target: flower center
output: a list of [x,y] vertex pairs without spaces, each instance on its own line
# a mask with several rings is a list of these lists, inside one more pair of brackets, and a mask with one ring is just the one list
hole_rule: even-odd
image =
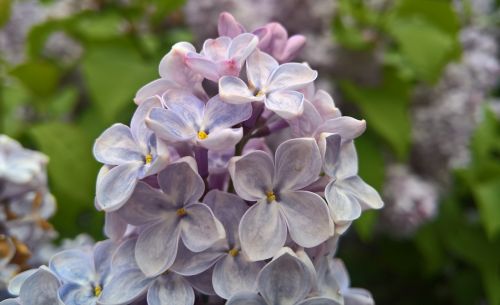
[[98,284],[94,287],[94,294],[97,298],[98,297],[101,295],[102,291],[102,287]]
[[239,250],[236,248],[232,248],[232,249],[228,251],[228,254],[233,257],[235,257],[239,255]]
[[176,212],[179,217],[183,217],[183,216],[187,215],[187,211],[183,208],[179,208]]
[[208,136],[208,135],[205,131],[201,130],[202,131],[199,131],[197,135],[198,137],[198,139],[203,140],[207,138]]
[[255,95],[256,97],[260,97],[265,95],[265,92],[263,90],[259,90]]
[[268,203],[271,203],[276,200],[276,196],[274,192],[273,191],[269,191],[265,193],[267,194],[266,195]]
[[145,160],[146,164],[150,164],[152,161],[153,157],[152,155],[148,153],[145,157]]

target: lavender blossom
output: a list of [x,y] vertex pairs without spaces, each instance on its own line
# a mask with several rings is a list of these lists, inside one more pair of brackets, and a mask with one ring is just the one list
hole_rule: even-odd
[[[106,213],[105,233],[111,238],[94,246],[62,251],[54,255],[50,262],[51,276],[55,276],[57,284],[51,292],[66,305],[158,305],[162,304],[193,305],[197,296],[207,295],[215,304],[226,298],[228,304],[314,305],[368,304],[369,294],[350,289],[343,273],[331,280],[328,267],[322,260],[333,255],[338,244],[338,237],[365,208],[380,208],[382,203],[378,194],[357,176],[357,157],[352,140],[362,134],[366,125],[364,121],[342,116],[328,93],[316,90],[313,82],[318,74],[306,64],[288,62],[304,44],[302,36],[289,36],[281,25],[269,24],[249,34],[231,15],[221,14],[219,29],[224,36],[207,41],[199,54],[189,42],[177,43],[160,63],[160,78],[140,89],[134,100],[138,107],[130,125],[114,124],[98,138],[94,147],[94,155],[103,165],[97,179],[95,206]],[[26,273],[12,280],[12,290],[23,292],[33,275]],[[202,83],[207,84],[206,79],[217,83],[218,92],[205,92]],[[5,239],[7,261],[12,255],[12,239]],[[337,286],[343,296],[329,294],[327,286]],[[248,86],[241,77],[243,63],[247,74]],[[22,297],[7,302],[25,305]]]
[[304,138],[289,140],[280,145],[276,151],[275,163],[268,154],[259,151],[251,152],[244,156],[233,159],[230,171],[236,192],[242,198],[249,201],[258,201],[243,216],[240,223],[239,233],[243,251],[253,260],[260,260],[272,257],[285,243],[288,231],[295,242],[304,247],[313,247],[326,240],[333,232],[333,227],[326,204],[321,197],[311,192],[299,190],[314,182],[318,178],[321,168],[321,156],[318,147],[313,139]]

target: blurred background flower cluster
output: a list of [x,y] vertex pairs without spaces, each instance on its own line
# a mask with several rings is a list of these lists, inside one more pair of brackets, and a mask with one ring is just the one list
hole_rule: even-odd
[[[53,210],[43,215],[44,240],[51,245],[85,232],[89,237],[78,237],[75,242],[82,243],[91,238],[101,239],[103,217],[93,206],[98,165],[90,153],[94,139],[110,124],[118,121],[127,122],[134,109],[132,98],[143,84],[155,79],[157,63],[176,41],[189,41],[199,48],[204,39],[215,36],[219,12],[228,11],[249,29],[271,21],[281,22],[292,34],[305,34],[307,43],[299,58],[321,72],[320,86],[332,92],[336,103],[346,115],[368,120],[368,132],[356,141],[360,162],[360,175],[383,194],[386,207],[381,211],[367,212],[342,239],[343,246],[339,254],[349,268],[354,286],[369,288],[378,304],[460,304],[500,304],[500,52],[500,1],[490,0],[70,0],[0,0],[0,132],[48,156],[48,192],[44,173],[40,188],[57,201],[57,212],[47,221]],[[8,220],[2,218],[0,227],[6,231]],[[25,254],[41,259],[45,252]],[[0,207],[9,205],[0,194]],[[0,247],[8,236],[1,234]],[[26,196],[40,194],[30,189]],[[1,272],[9,272],[3,264]]]

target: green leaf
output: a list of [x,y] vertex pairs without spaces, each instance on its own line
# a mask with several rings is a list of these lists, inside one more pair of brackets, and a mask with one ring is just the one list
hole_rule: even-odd
[[489,237],[492,239],[497,236],[500,231],[500,177],[497,177],[497,179],[488,183],[481,184],[476,186],[474,190],[475,197],[477,202],[479,206],[479,210],[483,224]]
[[42,60],[36,60],[32,61],[29,61],[14,68],[10,73],[21,81],[29,90],[36,95],[45,97],[55,92],[59,82],[61,75],[57,66],[50,62]]
[[453,57],[455,53],[455,37],[451,36],[426,22],[416,19],[410,20],[398,19],[390,26],[390,30],[400,47],[403,55],[419,77],[424,80],[432,83],[438,80],[444,67]]
[[11,7],[12,5],[11,0],[0,0],[0,27],[1,27],[8,21],[10,17]]
[[411,128],[408,110],[408,106],[410,98],[408,83],[402,80],[398,75],[394,69],[386,69],[384,73],[383,83],[376,87],[361,87],[349,81],[344,81],[340,82],[341,88],[348,98],[357,104],[366,118],[368,129],[372,129],[378,133],[382,138],[386,140],[400,159],[405,159],[408,153],[410,142]]
[[63,237],[74,236],[82,232],[87,232],[99,237],[102,230],[101,216],[96,212],[89,216],[86,223],[79,222],[82,213],[94,210],[95,181],[99,165],[93,160],[91,152],[93,141],[84,130],[73,124],[55,123],[48,123],[36,126],[30,132],[35,142],[41,151],[48,155],[50,159],[48,167],[49,179],[51,190],[54,194],[58,202],[58,210],[53,220],[54,225]]
[[443,69],[449,61],[458,57],[460,48],[458,37],[458,33],[460,26],[459,20],[450,1],[440,0],[400,0],[394,7],[389,16],[386,26],[386,30],[396,41],[401,48],[401,52],[420,79],[432,83],[438,80]]
[[132,46],[126,43],[95,44],[89,49],[83,61],[83,73],[93,104],[97,107],[102,118],[107,122],[113,122],[118,114],[126,106],[131,104],[136,91],[148,82],[155,78],[157,74],[156,70],[157,64],[145,61]]

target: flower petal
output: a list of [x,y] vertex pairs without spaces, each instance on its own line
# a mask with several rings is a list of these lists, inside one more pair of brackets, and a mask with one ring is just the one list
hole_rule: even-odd
[[92,253],[79,250],[74,249],[70,250],[66,250],[58,253],[52,257],[49,263],[50,269],[61,279],[66,282],[75,283],[82,285],[88,284],[95,277],[95,269],[93,261]]
[[208,135],[205,139],[201,140],[199,139],[197,142],[199,145],[207,149],[215,151],[223,151],[233,147],[240,141],[243,135],[243,130],[240,126],[240,128],[229,128],[217,129],[210,133]]
[[297,305],[342,305],[342,303],[340,303],[332,299],[323,297],[313,297],[308,299],[307,299],[298,303]]
[[200,74],[206,78],[215,82],[219,80],[220,76],[218,72],[219,70],[217,65],[214,61],[209,58],[194,52],[189,52],[186,56],[185,61],[188,66],[195,72]]
[[211,278],[212,280],[213,267],[199,274],[192,276],[185,277],[185,278],[194,289],[203,294],[208,295],[216,295],[215,291],[213,290],[212,283]]
[[243,293],[240,293],[236,295],[235,295],[230,299],[227,301],[226,305],[266,305],[266,303],[262,297],[258,294],[256,293],[247,292]]
[[181,277],[173,273],[167,273],[167,274],[159,277],[149,289],[147,295],[147,301],[148,305],[161,305],[165,304],[178,305],[193,305],[195,298],[193,288]]
[[18,274],[9,281],[8,287],[8,291],[11,295],[18,296],[23,283],[27,280],[26,279],[33,275],[39,269],[32,269],[24,271]]
[[316,246],[328,239],[333,232],[333,225],[330,218],[328,207],[321,197],[317,194],[305,191],[294,191],[292,192],[282,192],[279,199],[281,211],[285,217],[291,238],[299,245],[308,248]]
[[294,36],[290,37],[286,43],[285,47],[278,59],[279,59],[280,62],[286,62],[290,61],[298,55],[305,45],[306,41],[306,40],[305,36],[301,35],[292,35]]
[[181,220],[181,236],[185,246],[190,250],[194,252],[199,252],[207,249],[217,241],[225,237],[225,233],[223,230],[222,226],[215,217],[209,207],[204,204],[198,203],[194,203],[186,206],[186,215]]
[[113,273],[108,283],[104,287],[98,300],[100,305],[122,305],[129,304],[144,295],[151,284],[156,278],[147,278],[138,268],[131,268],[129,269],[122,269],[115,273]]
[[290,90],[294,90],[303,88],[310,83],[314,81],[317,77],[318,73],[305,64],[299,63],[286,63],[281,65],[276,69],[272,73],[268,81],[267,92],[286,89]]
[[241,67],[243,63],[248,57],[256,48],[258,43],[258,39],[255,35],[248,33],[242,33],[234,38],[231,43],[227,52],[227,57],[236,61],[238,66]]
[[164,210],[171,209],[171,210],[175,209],[175,205],[169,205],[167,196],[160,191],[143,182],[138,182],[138,183],[131,197],[123,207],[117,211],[118,215],[129,224],[136,226],[148,224],[161,218],[162,212]]
[[156,136],[166,141],[173,142],[180,142],[187,141],[195,137],[196,133],[192,126],[184,121],[177,113],[172,110],[168,109],[157,108],[153,108],[146,119],[146,125],[154,132]]
[[272,72],[279,66],[278,62],[270,55],[257,49],[249,56],[246,63],[246,67],[248,80],[250,87],[260,90],[264,89]]
[[316,131],[316,134],[327,133],[339,134],[345,142],[356,138],[364,132],[366,128],[366,120],[358,120],[351,117],[345,116],[341,116],[341,117],[330,119],[321,124]]
[[146,276],[151,277],[159,275],[168,269],[174,262],[177,252],[178,243],[180,236],[180,228],[178,218],[174,211],[174,213],[169,213],[168,217],[145,228],[139,235],[135,249],[135,255],[137,263]]
[[242,249],[251,261],[263,260],[272,257],[285,243],[287,235],[286,222],[280,214],[279,205],[275,202],[268,203],[264,200],[258,202],[248,209],[241,219],[239,227],[239,232]]
[[134,102],[138,105],[142,104],[146,100],[154,96],[161,96],[168,90],[173,88],[177,88],[178,85],[170,80],[164,78],[160,78],[153,81],[145,85],[139,89],[134,98]]
[[226,230],[228,243],[232,246],[239,246],[238,228],[241,219],[248,207],[242,199],[235,194],[223,192],[218,190],[212,190],[204,196],[204,203],[208,205],[212,210],[215,216],[223,225]]
[[315,131],[319,125],[323,121],[320,115],[313,105],[308,100],[304,99],[303,101],[304,107],[302,114],[296,117],[289,120],[290,125],[292,129],[293,134],[299,137],[303,136],[308,137],[314,136]]
[[93,148],[93,152],[96,159],[103,164],[112,165],[118,165],[133,161],[143,161],[143,154],[140,149],[142,148],[135,142],[129,127],[120,123],[117,123],[105,130],[96,140]]
[[329,205],[332,217],[335,223],[341,225],[354,220],[361,216],[361,207],[354,195],[349,193],[344,192],[340,189],[338,189],[335,181],[331,181],[327,186],[325,190],[325,197]]
[[103,210],[108,212],[116,210],[125,204],[132,194],[137,183],[138,179],[138,174],[144,163],[135,161],[114,167],[101,178],[96,187],[96,198],[98,206]]
[[262,100],[262,97],[256,97],[253,93],[243,81],[237,77],[231,76],[222,76],[219,81],[219,95],[222,100],[228,103],[235,104],[242,104],[249,103],[253,101],[258,101]]
[[[188,162],[181,161],[168,165],[165,170],[164,170],[158,174],[158,180],[160,187],[163,191],[175,204],[179,208],[189,203],[197,201],[203,194],[205,188],[203,180],[196,171],[195,172]],[[190,160],[194,161],[191,157]]]
[[274,166],[271,157],[267,153],[260,151],[253,151],[241,157],[232,158],[230,162],[230,172],[234,187],[238,195],[245,200],[252,201],[256,201],[266,197],[266,192],[273,190],[273,170]]
[[203,121],[201,127],[210,132],[211,130],[219,128],[228,128],[240,123],[248,119],[252,114],[252,107],[249,103],[240,105],[227,103],[221,100],[219,96],[215,96],[209,100],[206,105],[203,117]]
[[60,285],[58,279],[49,271],[40,267],[33,275],[26,279],[20,290],[20,296],[19,294],[20,303],[24,305],[36,305],[59,304],[59,300],[57,291]]
[[229,47],[231,43],[231,38],[223,36],[213,39],[206,39],[203,45],[203,50],[202,54],[207,58],[214,62],[222,61],[228,58],[227,55]]
[[258,289],[262,296],[268,304],[292,305],[304,299],[311,289],[311,278],[306,265],[297,258],[289,253],[285,252],[280,256],[274,259],[263,268],[259,274],[257,281]]
[[206,250],[201,252],[193,252],[189,250],[180,242],[177,257],[173,265],[170,269],[181,275],[187,276],[191,276],[199,274],[207,270],[215,264],[220,258],[226,254],[227,248],[226,241],[222,239],[213,246]]
[[311,100],[311,102],[322,117],[323,120],[326,120],[340,117],[341,115],[340,110],[336,107],[332,97],[324,90],[318,90],[315,95]]
[[194,126],[198,124],[202,120],[205,103],[193,94],[187,91],[172,91],[167,92],[161,97],[166,107],[176,113],[182,120],[186,125],[190,126]]
[[245,32],[245,30],[241,24],[239,24],[231,14],[227,12],[223,12],[219,15],[218,24],[218,32],[220,36],[225,36],[233,38],[240,34]]
[[130,126],[130,130],[133,137],[136,143],[141,147],[143,151],[147,152],[149,142],[151,137],[153,133],[146,125],[145,120],[152,108],[162,108],[160,98],[157,96],[146,99],[138,108],[137,108],[132,118]]
[[375,303],[372,296],[370,292],[364,289],[358,288],[351,288],[344,292],[344,304],[347,305],[374,305]]
[[294,190],[303,188],[318,179],[322,165],[320,152],[318,146],[313,138],[298,138],[285,141],[277,148],[275,156],[276,161],[275,170],[275,186],[280,190]]
[[[324,169],[326,174],[331,177],[336,177],[336,171],[338,167],[339,163],[339,157],[341,150],[341,139],[340,135],[336,134],[332,134],[325,138],[325,145],[321,145],[320,150],[324,151],[323,152],[324,158]],[[348,154],[347,158],[351,158]]]
[[384,204],[378,192],[372,187],[365,182],[358,176],[354,176],[340,181],[338,182],[338,188],[350,193],[356,197],[359,201],[363,210],[372,209],[378,209],[383,208]]
[[250,262],[242,252],[236,256],[227,255],[215,264],[212,280],[214,289],[219,296],[225,299],[229,299],[232,296],[238,293],[256,291],[256,280],[259,272],[265,263],[261,262]]
[[90,285],[90,284],[85,286],[81,286],[77,284],[67,284],[62,286],[58,293],[60,298],[64,303],[66,305],[96,305],[96,298],[94,294]]
[[286,90],[280,90],[271,93],[268,95],[265,101],[266,108],[274,112],[281,117],[288,120],[296,117],[302,114],[304,106],[303,103],[304,97],[302,93],[296,91]]
[[187,42],[178,42],[172,46],[171,50],[161,59],[159,66],[159,73],[161,77],[171,81],[180,87],[187,88],[195,88],[198,83],[201,83],[202,77],[188,67],[185,62],[186,54],[196,51],[193,45]]
[[113,240],[118,240],[122,238],[126,231],[127,227],[127,223],[119,216],[117,212],[107,212],[106,214],[105,212],[105,217],[104,232],[106,236]]
[[6,299],[2,301],[0,301],[0,305],[21,305],[20,301],[19,299],[11,298],[10,299]]

